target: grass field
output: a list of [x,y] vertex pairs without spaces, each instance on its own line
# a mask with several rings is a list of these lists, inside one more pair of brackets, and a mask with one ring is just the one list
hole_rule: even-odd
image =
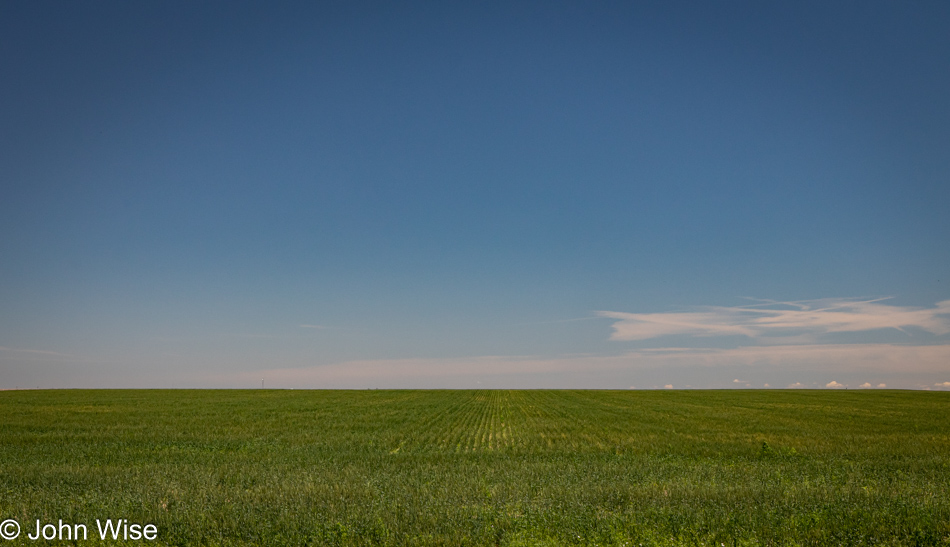
[[94,533],[96,519],[119,518],[158,525],[158,537],[152,545],[801,545],[950,545],[950,393],[872,391],[99,391],[0,391],[0,520],[15,518],[25,529],[18,539],[0,544],[46,544],[26,537],[37,521],[88,523],[91,543],[103,544]]

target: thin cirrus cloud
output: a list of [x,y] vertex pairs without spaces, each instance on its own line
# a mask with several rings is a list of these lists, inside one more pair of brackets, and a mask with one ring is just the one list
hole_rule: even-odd
[[76,359],[76,356],[58,352],[45,350],[13,348],[2,346],[0,346],[0,352],[6,352],[14,354],[24,354],[43,357],[56,358]]
[[787,302],[764,301],[762,304],[736,307],[705,307],[697,311],[656,313],[633,313],[606,311],[597,312],[598,316],[616,319],[610,339],[617,341],[645,340],[670,335],[686,335],[702,337],[725,336],[742,336],[755,339],[778,337],[789,339],[796,336],[812,339],[825,334],[893,329],[904,331],[910,327],[938,335],[950,334],[950,300],[941,301],[932,308],[920,308],[883,304],[882,299],[860,299],[831,298],[827,299]]

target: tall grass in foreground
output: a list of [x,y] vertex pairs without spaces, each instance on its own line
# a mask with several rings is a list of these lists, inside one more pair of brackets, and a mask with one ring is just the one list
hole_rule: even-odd
[[[15,518],[27,528],[37,519],[92,524],[96,518],[122,518],[159,525],[158,545],[695,545],[950,545],[950,393],[879,391],[675,391],[81,391],[0,391],[0,519]],[[23,536],[8,544],[34,545]]]

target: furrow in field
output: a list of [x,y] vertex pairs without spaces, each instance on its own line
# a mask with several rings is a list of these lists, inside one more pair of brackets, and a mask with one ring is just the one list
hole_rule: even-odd
[[377,421],[387,437],[391,452],[396,453],[409,450],[414,451],[423,451],[437,449],[440,442],[446,434],[446,429],[453,425],[452,416],[460,412],[463,402],[449,392],[436,393],[418,401],[408,398],[397,405],[389,405],[398,411],[392,416],[379,416]]
[[517,413],[515,405],[516,402],[513,393],[509,391],[506,405],[505,420],[505,435],[507,448],[512,449],[517,448],[517,440],[515,434],[515,425],[517,421],[516,417]]
[[453,393],[449,393],[449,402],[440,414],[438,421],[434,422],[431,428],[427,433],[428,447],[432,449],[437,449],[441,450],[447,439],[453,434],[453,430],[456,428],[459,417],[465,414],[470,403],[467,397],[460,397]]
[[470,415],[470,420],[461,433],[463,451],[474,451],[477,447],[477,434],[480,429],[484,410],[484,396],[479,393],[472,398],[472,412]]
[[499,417],[500,421],[499,425],[499,429],[501,433],[501,445],[504,449],[508,449],[512,448],[511,421],[511,392],[506,390],[502,395]]
[[449,392],[451,402],[440,415],[440,419],[433,425],[432,430],[428,433],[430,441],[429,447],[438,450],[454,450],[458,442],[460,425],[470,420],[473,404],[471,396],[464,392]]
[[511,392],[507,391],[494,391],[492,431],[492,441],[489,446],[495,450],[501,450],[510,448],[510,404]]
[[454,404],[442,417],[439,430],[432,432],[435,447],[440,450],[455,450],[459,433],[460,424],[465,422],[471,410],[472,402],[469,396],[461,394],[453,394]]
[[587,444],[599,427],[595,417],[590,415],[589,409],[577,401],[575,395],[567,390],[556,392],[531,392],[522,408],[526,416],[527,425],[525,430],[531,432],[532,438],[528,444],[539,447],[572,449]]
[[488,447],[489,450],[497,450],[502,448],[502,440],[499,436],[501,432],[501,423],[500,416],[502,401],[502,392],[494,391],[492,395],[491,417]]
[[467,449],[466,442],[469,432],[477,418],[477,412],[478,406],[477,402],[471,393],[467,393],[467,399],[464,413],[460,415],[460,418],[453,432],[452,439],[452,449],[456,452],[461,452]]
[[[708,422],[698,437],[706,436],[719,438],[736,433],[731,427],[724,431],[716,431],[716,416],[720,414],[722,407],[703,398],[704,404],[697,405],[688,394],[680,396],[673,400],[666,398],[656,399],[653,395],[626,391],[604,392],[598,397],[592,397],[590,393],[580,393],[586,404],[595,409],[604,418],[600,433],[606,444],[615,448],[628,447],[643,449],[669,444],[676,436],[676,430],[690,429],[689,420],[683,420],[683,416],[705,415]],[[729,413],[736,413],[735,407],[730,407]]]
[[530,402],[531,392],[520,391],[514,393],[512,403],[510,407],[512,419],[512,428],[513,432],[521,432],[517,435],[513,434],[513,446],[523,450],[529,448],[533,438],[528,435],[533,435],[531,427],[533,423],[532,417],[536,410]]
[[494,432],[495,398],[496,392],[492,391],[489,395],[486,405],[485,412],[485,421],[482,436],[482,441],[481,450],[492,450],[492,439]]
[[519,417],[519,430],[524,424],[524,412],[515,405],[516,395],[508,391],[477,391],[473,392],[447,392],[423,401],[417,401],[412,397],[407,397],[402,405],[396,404],[399,412],[384,412],[378,417],[385,420],[385,426],[381,428],[385,446],[393,453],[430,450],[470,452],[506,450],[516,446],[513,419],[514,414]]
[[497,449],[497,441],[495,437],[497,430],[497,422],[499,391],[491,391],[487,411],[487,423],[486,427],[484,448],[490,451]]
[[479,400],[475,394],[469,394],[464,415],[460,419],[453,436],[454,447],[454,451],[459,452],[469,451],[470,446],[470,440],[472,435],[472,431],[476,428],[479,416],[480,406]]
[[590,414],[600,422],[597,438],[591,441],[600,448],[616,448],[638,444],[653,444],[662,436],[663,430],[657,426],[657,422],[644,415],[646,411],[636,399],[637,394],[630,392],[600,392],[598,397],[591,397],[586,393],[579,393],[578,396],[589,410]]
[[452,392],[446,405],[438,415],[438,419],[431,424],[429,429],[426,433],[426,448],[431,449],[443,450],[445,446],[452,435],[456,427],[460,416],[463,416],[467,410],[467,405],[471,402],[465,397],[460,397]]
[[480,403],[479,416],[476,428],[471,440],[471,451],[476,451],[483,447],[485,443],[485,439],[487,431],[487,425],[490,409],[490,392],[482,392],[478,398]]
[[533,393],[528,404],[530,409],[528,420],[529,424],[528,430],[532,432],[535,438],[533,444],[546,448],[554,446],[559,435],[563,434],[564,430],[570,423],[560,423],[558,428],[553,426],[558,422],[555,418],[557,413],[556,404],[543,394]]

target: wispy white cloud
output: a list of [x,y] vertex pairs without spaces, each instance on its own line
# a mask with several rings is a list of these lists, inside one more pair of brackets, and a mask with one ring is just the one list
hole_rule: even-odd
[[613,325],[614,331],[610,340],[641,340],[674,334],[687,334],[701,336],[730,335],[742,335],[752,337],[756,335],[756,331],[737,321],[733,315],[714,311],[706,312],[689,312],[641,314],[620,312],[600,311],[596,315],[620,320]]
[[669,335],[688,335],[704,337],[736,335],[760,340],[772,337],[780,338],[789,342],[795,336],[797,344],[813,341],[815,337],[831,333],[873,331],[871,330],[916,328],[938,335],[950,334],[950,300],[941,301],[932,308],[918,308],[883,304],[881,299],[865,299],[861,300],[835,298],[807,301],[783,302],[768,301],[761,304],[737,307],[707,307],[685,312],[651,313],[632,313],[608,311],[598,311],[597,315],[617,320],[610,339],[620,341],[644,340]]
[[28,354],[53,358],[74,359],[79,359],[79,357],[72,355],[53,351],[32,349],[9,348],[11,347],[0,346],[0,351],[18,354]]
[[288,335],[284,335],[265,333],[223,333],[222,336],[233,337],[237,338],[260,339],[271,339],[288,338]]
[[950,381],[946,381],[948,382],[936,383],[935,386],[939,387],[950,388]]

